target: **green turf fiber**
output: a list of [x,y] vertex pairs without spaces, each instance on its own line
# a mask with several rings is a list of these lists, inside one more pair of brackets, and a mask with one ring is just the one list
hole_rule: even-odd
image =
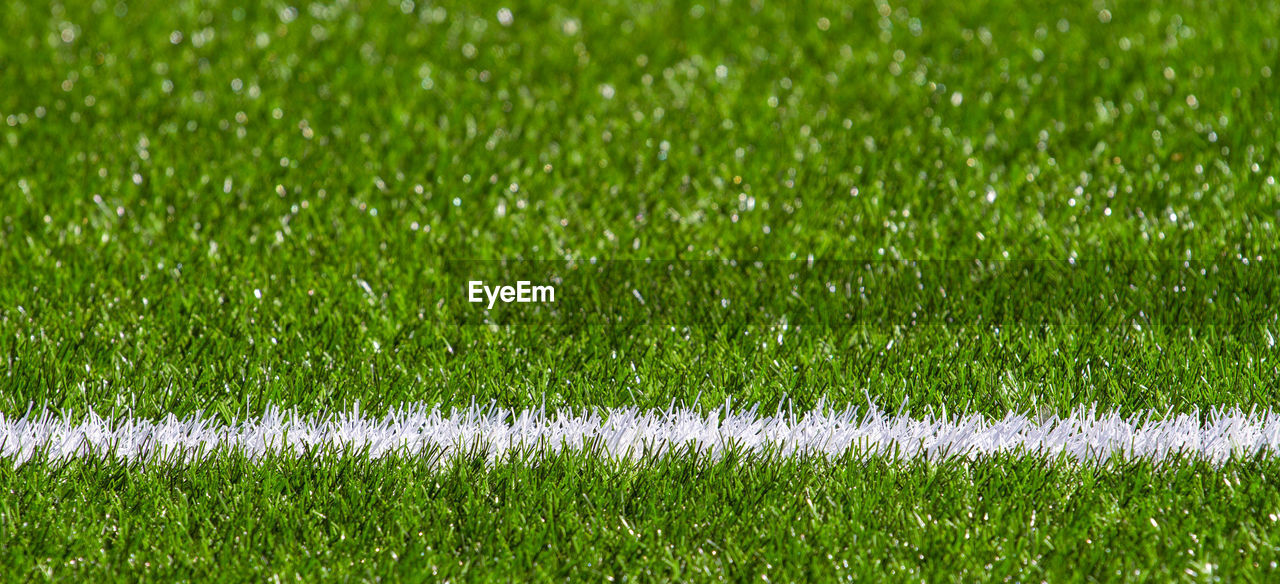
[[292,580],[406,578],[413,580],[746,580],[779,582],[846,579],[944,581],[1000,580],[1013,573],[1021,580],[1210,580],[1224,575],[1249,580],[1274,579],[1280,497],[1275,459],[1242,461],[1218,470],[1197,464],[1128,463],[1097,468],[1070,468],[1022,458],[998,458],[975,464],[943,463],[873,464],[733,457],[717,462],[683,456],[629,467],[578,454],[519,457],[487,469],[482,459],[459,460],[433,471],[428,460],[336,458],[321,455],[250,462],[232,455],[198,465],[152,469],[94,462],[0,470],[0,489],[11,493],[0,506],[6,524],[0,566],[10,573],[65,580],[156,579]]
[[[224,1],[94,1],[0,5],[0,414],[18,417],[31,408],[157,417],[203,410],[229,422],[275,405],[310,412],[362,408],[375,414],[410,401],[449,406],[491,401],[512,408],[750,404],[864,404],[998,415],[1092,404],[1127,412],[1280,405],[1280,313],[1246,294],[1214,299],[1218,306],[1264,308],[1242,323],[1194,322],[1207,298],[1186,298],[1191,323],[1126,319],[1091,325],[1087,292],[1064,292],[1065,322],[841,323],[723,322],[707,316],[621,326],[461,325],[440,308],[439,271],[453,259],[602,260],[1188,260],[1232,269],[1249,262],[1267,285],[1280,239],[1279,2],[704,2],[273,2],[238,7]],[[151,574],[267,579],[274,573],[363,578],[400,571],[469,577],[544,576],[801,580],[852,575],[967,580],[989,567],[993,579],[1025,570],[1025,578],[1208,578],[1211,564],[1264,579],[1274,557],[1275,462],[1257,461],[1218,471],[1190,465],[1086,471],[1017,460],[937,468],[728,465],[680,461],[640,471],[611,471],[586,458],[431,475],[411,462],[277,460],[255,466],[228,456],[209,467],[156,469],[92,463],[0,469],[0,576],[64,579]],[[872,299],[880,307],[901,306],[893,295]],[[975,307],[998,305],[976,288]],[[760,314],[785,314],[783,298]]]

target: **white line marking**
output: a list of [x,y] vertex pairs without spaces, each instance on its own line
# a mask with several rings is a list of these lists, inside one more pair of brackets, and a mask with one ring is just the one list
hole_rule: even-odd
[[1280,414],[1215,408],[1202,417],[1198,412],[1162,417],[1149,413],[1129,417],[1082,407],[1064,418],[1049,416],[1037,421],[1015,413],[994,421],[978,415],[913,417],[887,414],[877,409],[819,409],[799,414],[782,410],[770,415],[724,406],[707,412],[674,407],[665,411],[621,409],[547,413],[536,410],[514,411],[475,406],[443,412],[425,405],[412,405],[378,418],[361,415],[360,410],[324,415],[302,415],[271,409],[262,416],[226,426],[196,414],[182,419],[172,415],[156,421],[124,417],[105,419],[92,413],[77,421],[46,411],[13,419],[0,414],[0,456],[21,463],[38,456],[58,460],[72,457],[161,458],[200,458],[216,451],[238,450],[254,458],[284,450],[327,449],[373,457],[395,454],[437,454],[442,459],[486,449],[491,459],[513,448],[578,449],[591,444],[609,456],[623,458],[651,457],[690,447],[715,456],[732,443],[748,451],[770,451],[787,456],[837,456],[851,451],[861,458],[972,458],[1001,453],[1057,459],[1060,455],[1077,462],[1104,462],[1112,457],[1159,459],[1181,455],[1216,463],[1261,452],[1273,456],[1280,452]]

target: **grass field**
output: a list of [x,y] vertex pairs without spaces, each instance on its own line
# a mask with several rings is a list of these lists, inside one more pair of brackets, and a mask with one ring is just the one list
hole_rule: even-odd
[[[238,6],[214,0],[58,3],[10,2],[0,8],[0,429],[44,412],[117,421],[200,415],[227,425],[283,409],[307,415],[480,405],[561,413],[610,408],[713,410],[727,401],[760,410],[876,407],[902,415],[1064,416],[1080,407],[1156,418],[1223,407],[1262,412],[1280,407],[1280,277],[1273,254],[1280,248],[1279,2],[928,2],[505,3],[346,1]],[[755,451],[618,460],[591,448],[490,458],[478,451],[436,460],[402,454],[376,459],[340,447],[253,455],[227,449],[200,460],[0,457],[0,575],[15,580],[601,580],[1203,580],[1275,578],[1280,504],[1276,451],[1243,454],[1224,464],[1196,458],[1083,462],[1009,453],[945,460],[786,456]],[[626,324],[546,317],[481,324],[460,318],[459,260],[504,260],[630,267],[652,260],[698,266],[760,261],[765,278],[735,269],[666,281],[644,267],[591,293],[564,288],[564,311],[603,306]],[[939,275],[965,292],[944,301],[906,285],[857,294],[857,317],[837,319],[838,300],[803,315],[783,281],[813,262]],[[1095,261],[1115,262],[1134,282],[1071,275],[1036,287],[1036,276]],[[632,304],[633,281],[671,284],[665,295]],[[702,289],[753,300],[703,310]]]

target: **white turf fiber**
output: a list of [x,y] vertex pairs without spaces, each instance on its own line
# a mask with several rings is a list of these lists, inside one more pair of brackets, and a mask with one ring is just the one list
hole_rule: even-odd
[[976,415],[911,417],[870,408],[835,410],[823,407],[803,413],[780,410],[770,416],[755,409],[736,410],[727,405],[707,411],[674,407],[661,412],[632,409],[585,410],[577,412],[513,411],[479,405],[445,412],[423,405],[410,405],[380,417],[367,417],[358,410],[322,415],[293,414],[270,408],[262,417],[225,425],[199,415],[148,420],[119,415],[105,418],[92,413],[78,420],[46,411],[29,413],[16,419],[0,414],[0,458],[20,463],[33,459],[62,460],[73,457],[106,457],[154,460],[197,459],[215,452],[237,451],[255,459],[270,454],[326,451],[343,455],[377,457],[393,454],[427,456],[437,460],[484,451],[491,461],[514,449],[552,451],[591,448],[602,456],[637,459],[694,450],[715,456],[733,444],[740,450],[790,456],[839,456],[943,459],[956,457],[972,459],[995,453],[1099,463],[1112,459],[1187,457],[1221,464],[1232,457],[1280,453],[1280,414],[1226,409],[1172,416],[1149,413],[1129,417],[1082,407],[1065,417],[1009,415],[996,421]]

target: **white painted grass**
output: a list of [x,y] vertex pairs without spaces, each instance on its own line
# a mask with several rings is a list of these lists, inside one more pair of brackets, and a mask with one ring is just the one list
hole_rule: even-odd
[[325,415],[300,415],[272,409],[261,417],[226,426],[199,415],[149,420],[118,416],[109,420],[93,414],[75,420],[45,411],[13,419],[0,414],[0,456],[20,463],[36,457],[186,458],[199,458],[216,451],[238,450],[254,458],[283,451],[326,450],[378,458],[390,454],[429,455],[438,460],[483,449],[493,459],[516,447],[554,451],[592,446],[603,455],[621,458],[651,457],[692,448],[715,456],[731,444],[751,452],[769,451],[788,456],[838,456],[852,451],[857,457],[919,458],[973,458],[1000,453],[1056,459],[1062,456],[1078,462],[1104,462],[1114,457],[1160,459],[1180,455],[1220,464],[1233,456],[1280,452],[1280,414],[1233,409],[1208,411],[1203,424],[1199,414],[1168,416],[1148,414],[1129,417],[1082,407],[1063,419],[1052,415],[1038,419],[1012,414],[994,421],[976,415],[911,417],[870,408],[836,410],[824,407],[801,413],[780,410],[771,415],[725,406],[707,411],[674,407],[664,411],[617,409],[572,412],[514,411],[478,406],[444,412],[425,405],[411,405],[381,417],[364,416],[359,410]]

